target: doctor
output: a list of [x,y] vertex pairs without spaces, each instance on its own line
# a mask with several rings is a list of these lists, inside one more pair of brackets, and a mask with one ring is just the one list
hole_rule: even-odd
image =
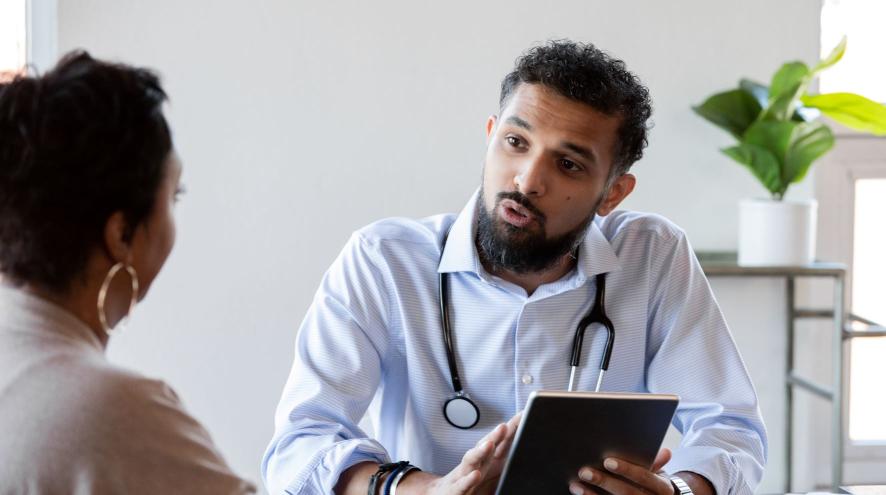
[[[501,84],[500,115],[487,119],[488,144],[480,188],[458,215],[441,215],[418,220],[392,219],[379,221],[356,232],[326,274],[296,338],[295,359],[276,414],[276,430],[261,465],[266,485],[273,494],[458,494],[493,492],[523,407],[533,389],[567,389],[572,368],[572,343],[577,326],[593,307],[600,307],[611,322],[615,336],[611,360],[599,388],[604,391],[675,393],[683,398],[673,421],[684,437],[673,454],[663,449],[651,471],[612,458],[603,472],[584,467],[564,484],[564,492],[592,494],[594,485],[613,493],[753,493],[762,475],[767,445],[755,391],[721,313],[683,231],[660,216],[613,210],[633,191],[637,179],[627,172],[645,148],[651,107],[647,89],[622,64],[591,45],[556,40],[528,50]],[[599,322],[588,326],[573,379],[576,390],[596,390],[608,332]],[[369,436],[358,424],[365,414],[375,434]],[[449,332],[443,332],[442,314],[447,314]]]

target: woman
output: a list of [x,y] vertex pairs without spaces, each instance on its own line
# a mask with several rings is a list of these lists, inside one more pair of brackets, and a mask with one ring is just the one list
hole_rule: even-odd
[[0,352],[0,493],[203,493],[222,494],[255,492],[253,486],[232,473],[205,430],[187,413],[173,391],[163,383],[110,364],[103,353],[114,328],[146,294],[174,245],[173,207],[180,190],[181,169],[161,107],[166,97],[156,76],[147,70],[97,61],[84,52],[74,52],[43,77],[20,77],[0,85]]

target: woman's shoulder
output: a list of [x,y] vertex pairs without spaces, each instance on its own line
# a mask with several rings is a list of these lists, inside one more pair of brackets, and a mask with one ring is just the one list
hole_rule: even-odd
[[208,434],[199,422],[188,413],[176,392],[164,380],[148,377],[138,372],[105,362],[101,363],[80,363],[80,381],[84,389],[77,408],[88,412],[89,418],[80,417],[86,431],[95,435],[95,440],[101,442],[119,443],[128,445],[135,441],[151,444],[160,439],[171,441],[178,437],[203,438],[211,445]]
[[[27,387],[29,398],[23,406],[44,409],[38,416],[43,426],[55,432],[53,441],[78,445],[91,445],[106,452],[115,451],[129,442],[145,436],[145,431],[160,430],[173,425],[169,418],[172,414],[180,420],[189,418],[175,392],[162,380],[149,378],[137,372],[110,363],[102,357],[59,354],[47,356],[42,366],[32,367],[32,375],[19,385],[23,388]],[[199,424],[191,419],[192,426],[199,429]]]
[[[173,406],[180,407],[179,397],[164,380],[148,377],[136,371],[106,362],[104,363],[81,363],[86,368],[86,374],[92,375],[92,380],[89,386],[91,395],[90,400],[106,403],[118,403],[118,411],[121,404],[130,404],[132,408],[142,409],[144,405],[158,402]],[[135,411],[128,411],[129,414],[140,414]],[[144,413],[151,413],[147,409]]]
[[[42,414],[39,424],[30,424],[32,460],[44,466],[67,466],[64,472],[53,473],[52,477],[64,479],[76,472],[89,473],[98,484],[110,483],[127,491],[137,486],[142,493],[161,493],[174,486],[195,493],[252,493],[254,487],[233,473],[214,444],[208,432],[185,408],[177,395],[167,383],[109,363],[102,359],[79,359],[55,363],[57,384],[63,388],[42,406],[53,409]],[[47,455],[60,457],[56,459],[45,459]],[[103,473],[111,473],[106,480]],[[41,473],[40,478],[50,473]]]

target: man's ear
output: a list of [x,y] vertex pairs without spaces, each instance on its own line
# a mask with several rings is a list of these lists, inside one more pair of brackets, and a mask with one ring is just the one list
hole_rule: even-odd
[[104,231],[104,239],[105,249],[112,261],[117,262],[129,262],[131,257],[131,242],[132,233],[128,226],[124,213],[121,211],[117,211],[110,216],[106,223]]
[[497,116],[493,114],[489,116],[486,127],[487,139],[487,145],[491,138],[497,122]]
[[605,216],[612,212],[634,189],[636,182],[636,177],[631,174],[623,174],[614,180],[607,193],[605,198],[598,208],[596,213],[601,216]]

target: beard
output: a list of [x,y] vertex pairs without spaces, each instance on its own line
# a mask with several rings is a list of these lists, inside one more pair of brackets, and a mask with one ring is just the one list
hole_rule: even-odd
[[[485,192],[482,188],[477,200],[478,222],[476,245],[480,256],[492,273],[507,271],[520,274],[543,272],[555,266],[565,256],[574,252],[581,243],[605,194],[601,195],[588,217],[575,228],[556,237],[548,238],[545,231],[546,219],[543,213],[536,208],[524,194],[516,191],[498,193],[492,212],[486,210],[485,203]],[[498,214],[498,205],[505,199],[513,200],[531,212],[535,217],[538,226],[534,229],[518,227],[502,219]]]

